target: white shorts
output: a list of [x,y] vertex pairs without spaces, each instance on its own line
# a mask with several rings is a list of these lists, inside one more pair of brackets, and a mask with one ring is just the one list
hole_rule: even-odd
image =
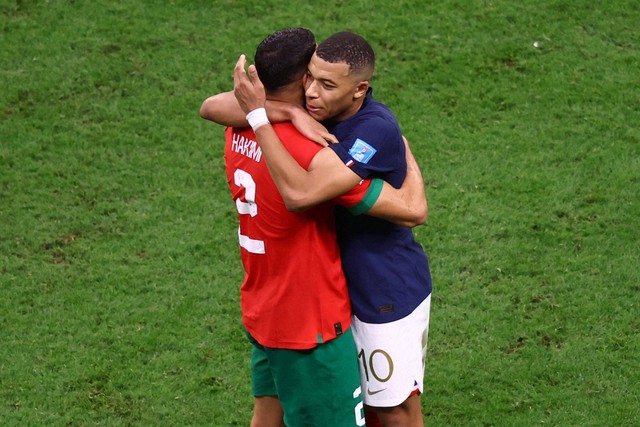
[[377,407],[392,407],[401,404],[416,390],[423,393],[423,382],[427,348],[431,294],[412,313],[405,317],[396,321],[380,324],[363,323],[354,314],[352,322],[352,329],[358,353],[363,398],[366,405]]

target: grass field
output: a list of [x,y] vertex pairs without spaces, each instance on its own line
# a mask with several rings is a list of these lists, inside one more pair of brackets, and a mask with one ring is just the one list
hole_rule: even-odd
[[430,257],[434,287],[424,410],[428,426],[636,426],[640,421],[640,47],[640,3],[634,0],[606,2],[543,0],[535,1],[331,1],[313,6],[301,1],[183,1],[161,2],[0,0],[0,79],[0,424],[4,426],[248,426],[251,408],[247,343],[241,331],[238,292],[242,271],[238,255],[235,214],[223,176],[222,128],[198,118],[198,108],[205,96],[232,88],[231,70],[239,53],[252,54],[257,43],[270,32],[284,26],[307,26],[321,38],[348,28],[369,38],[378,56],[374,95],[394,110],[426,176],[430,211],[428,223],[414,230]]

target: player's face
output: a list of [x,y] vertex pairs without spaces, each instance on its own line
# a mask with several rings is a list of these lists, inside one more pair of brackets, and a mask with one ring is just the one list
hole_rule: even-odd
[[323,60],[314,54],[309,64],[305,84],[306,106],[307,110],[312,117],[319,121],[329,120],[338,122],[351,116],[357,112],[360,105],[359,101],[366,93],[368,82],[364,82],[349,73],[349,65],[343,62],[339,63],[331,63]]

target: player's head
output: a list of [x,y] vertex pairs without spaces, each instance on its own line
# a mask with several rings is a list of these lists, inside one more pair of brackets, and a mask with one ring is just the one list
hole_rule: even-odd
[[255,64],[259,77],[268,93],[273,93],[293,83],[300,82],[305,74],[309,61],[315,50],[316,46],[314,34],[310,30],[303,28],[284,28],[269,35],[258,45],[255,55]]
[[370,80],[373,74],[375,63],[375,54],[370,44],[361,36],[352,32],[345,31],[334,34],[321,43],[317,48],[316,53],[319,58],[330,63],[346,63],[349,67],[349,72],[360,79],[365,80]]
[[375,55],[371,46],[363,37],[351,32],[340,32],[333,35],[318,45],[317,49],[309,64],[306,80],[307,109],[312,116],[318,120],[341,121],[356,113],[362,104],[368,89],[375,65]]

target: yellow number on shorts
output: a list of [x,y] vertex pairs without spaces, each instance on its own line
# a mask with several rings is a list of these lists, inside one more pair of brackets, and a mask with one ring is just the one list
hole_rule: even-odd
[[[379,349],[374,350],[369,356],[368,361],[364,349],[363,349],[358,353],[358,358],[362,360],[363,367],[367,381],[369,381],[369,371],[378,382],[385,382],[389,380],[393,373],[394,367],[392,359],[386,351]],[[388,369],[388,373],[384,378],[379,376],[378,373],[382,371],[383,367],[381,364],[386,364],[386,368]],[[374,356],[379,355],[383,356],[374,359]]]

